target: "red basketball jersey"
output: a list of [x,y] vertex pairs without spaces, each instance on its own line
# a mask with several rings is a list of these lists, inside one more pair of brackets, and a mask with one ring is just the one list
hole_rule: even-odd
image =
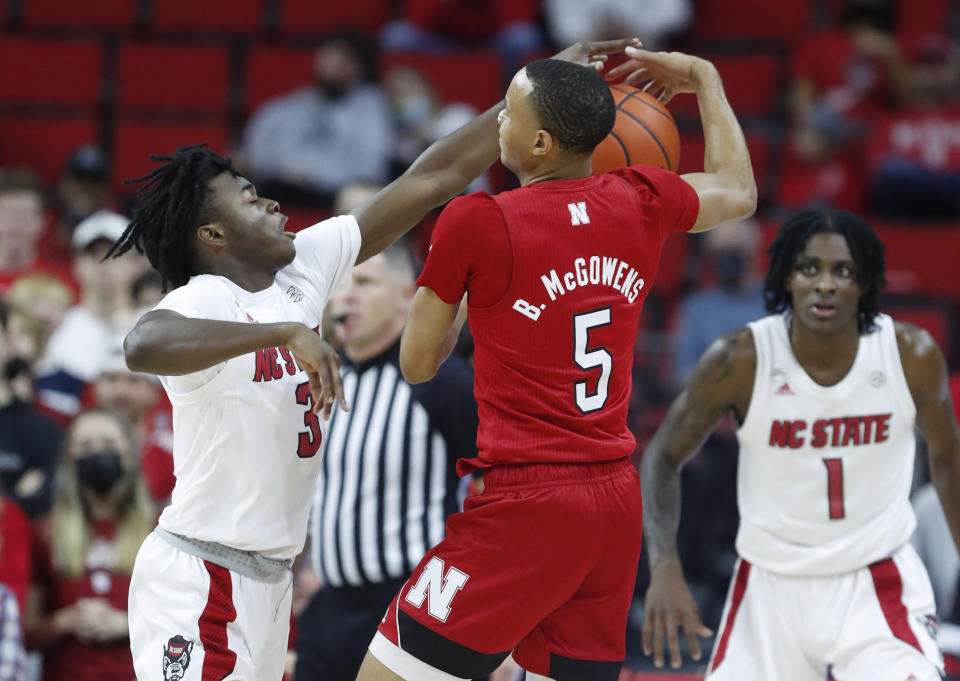
[[655,275],[663,242],[672,230],[689,230],[700,207],[695,191],[676,174],[645,166],[623,169],[597,177],[535,183],[492,197],[482,192],[455,200],[442,214],[435,229],[425,269],[417,283],[432,288],[445,302],[454,303],[468,291],[470,329],[475,341],[475,393],[479,408],[478,458],[460,462],[460,473],[501,463],[562,462],[596,462],[620,458],[631,453],[635,442],[626,424],[633,358],[640,312]]

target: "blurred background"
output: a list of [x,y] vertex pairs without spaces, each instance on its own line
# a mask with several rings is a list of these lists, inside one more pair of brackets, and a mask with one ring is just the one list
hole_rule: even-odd
[[[161,297],[159,279],[142,258],[130,255],[105,265],[99,260],[125,227],[134,197],[124,180],[150,171],[148,155],[203,141],[227,156],[291,217],[287,228],[300,229],[347,208],[403,171],[426,146],[498,101],[516,68],[578,40],[639,36],[648,48],[688,51],[715,62],[748,141],[761,196],[757,216],[701,236],[671,236],[645,309],[635,360],[631,424],[641,454],[698,355],[718,336],[764,314],[760,289],[768,246],[782,218],[803,207],[830,206],[866,215],[887,246],[886,312],[928,329],[943,349],[960,393],[960,275],[960,2],[954,0],[349,0],[0,0],[0,295],[4,301],[0,342],[0,626],[0,681],[9,649],[38,651],[27,656],[10,652],[10,669],[27,668],[26,679],[104,678],[129,679],[119,618],[130,573],[124,558],[97,561],[97,541],[129,547],[150,530],[143,514],[159,512],[173,488],[170,411],[155,379],[127,371],[120,342],[139,315]],[[680,553],[707,625],[716,628],[734,559],[736,447],[730,424],[724,424],[685,471]],[[704,146],[695,98],[685,94],[669,104],[681,132],[680,173],[702,169]],[[624,678],[648,678],[638,636],[647,574],[642,560]],[[470,188],[500,192],[516,183],[499,163]],[[102,507],[81,501],[77,490],[96,476],[111,494]],[[423,254],[435,214],[416,227],[410,242]],[[960,622],[960,602],[942,608],[943,623]],[[919,455],[915,487],[925,493],[925,458]],[[78,531],[87,539],[76,545],[63,538]],[[954,571],[946,598],[958,595]]]

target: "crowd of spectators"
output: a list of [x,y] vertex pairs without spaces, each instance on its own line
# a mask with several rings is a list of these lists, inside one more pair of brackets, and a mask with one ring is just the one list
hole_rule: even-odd
[[[129,679],[131,667],[126,642],[126,591],[134,554],[172,492],[174,480],[170,407],[155,377],[129,371],[122,356],[122,339],[140,315],[162,296],[159,279],[144,258],[133,253],[104,263],[103,255],[126,227],[131,197],[115,184],[107,152],[92,138],[65,156],[55,182],[43,184],[29,167],[0,167],[0,679]],[[766,118],[745,120],[745,127],[775,139],[773,182],[765,180],[760,219],[727,224],[690,241],[670,291],[653,289],[636,364],[633,424],[641,447],[701,353],[714,338],[764,314],[760,281],[771,222],[803,206],[833,206],[888,220],[932,221],[946,230],[960,227],[960,48],[947,32],[902,33],[893,0],[833,1],[821,28],[773,50],[789,76]],[[426,146],[476,115],[477,105],[444,96],[444,83],[406,62],[380,68],[377,51],[446,54],[475,50],[494,51],[505,76],[527,60],[568,42],[637,34],[651,47],[697,51],[696,2],[681,0],[412,0],[375,36],[340,30],[316,40],[310,80],[252,110],[230,152],[262,193],[305,215],[323,217],[373,190],[404,170]],[[734,556],[736,501],[715,491],[735,489],[736,449],[731,428],[721,429],[686,470],[681,551],[707,624],[716,625]],[[948,652],[960,655],[960,603],[956,555],[936,548],[950,545],[934,495],[918,491],[918,546],[934,579]],[[501,190],[513,181],[495,168],[471,185],[471,190]],[[410,243],[423,244],[431,223],[428,217]],[[680,130],[689,130],[697,120],[680,115]],[[960,356],[956,348],[944,348],[949,359]],[[952,300],[953,325],[960,301]],[[732,40],[732,52],[748,49]]]

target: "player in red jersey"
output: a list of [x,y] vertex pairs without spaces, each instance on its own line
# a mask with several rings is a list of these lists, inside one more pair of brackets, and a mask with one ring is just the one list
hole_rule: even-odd
[[757,190],[744,137],[727,102],[716,69],[707,61],[681,53],[652,53],[628,47],[632,59],[609,75],[631,74],[628,81],[652,80],[665,101],[679,92],[697,93],[706,136],[705,172],[681,176],[651,167],[631,167],[592,177],[591,152],[613,127],[615,105],[603,79],[588,69],[551,60],[533,62],[514,76],[499,121],[501,159],[519,178],[522,188],[494,196],[479,192],[453,201],[440,216],[402,341],[401,368],[410,382],[427,381],[450,351],[465,316],[458,308],[465,292],[475,344],[475,392],[479,407],[478,457],[458,462],[461,473],[482,468],[486,490],[448,520],[447,538],[426,555],[387,612],[359,675],[361,680],[449,681],[486,675],[511,653],[530,679],[609,681],[618,678],[625,651],[625,627],[640,551],[641,508],[639,479],[628,458],[635,444],[626,424],[633,352],[641,307],[656,273],[661,246],[671,231],[698,231],[754,212]]

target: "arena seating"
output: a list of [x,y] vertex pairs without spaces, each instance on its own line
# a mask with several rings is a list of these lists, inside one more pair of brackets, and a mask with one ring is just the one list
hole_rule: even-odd
[[51,183],[56,180],[67,157],[77,146],[97,140],[96,126],[89,116],[62,118],[58,117],[18,116],[0,116],[0,167],[30,167],[46,182]]
[[119,30],[127,29],[133,26],[135,19],[135,0],[25,0],[25,24],[31,28],[47,28],[54,27],[114,29]]
[[305,49],[257,45],[246,53],[246,74],[244,108],[249,113],[254,111],[267,100],[290,91],[309,82],[311,78],[313,59],[313,50]]
[[411,66],[419,70],[437,89],[442,98],[448,101],[469,103],[479,111],[487,109],[503,97],[503,90],[500,61],[493,52],[460,52],[452,54],[441,54],[407,53],[395,52],[382,55],[380,68],[384,71],[396,66]]
[[152,153],[170,153],[181,145],[208,142],[211,148],[221,153],[228,153],[228,137],[225,122],[205,123],[160,123],[131,120],[121,120],[116,127],[113,158],[113,174],[114,184],[119,186],[124,179],[142,175],[150,171],[153,165],[147,157]]
[[755,39],[789,42],[804,31],[810,23],[812,12],[811,0],[780,0],[774,3],[767,0],[740,0],[734,4],[726,0],[698,0],[695,4],[694,32],[699,38],[708,40]]
[[224,31],[255,34],[263,28],[264,20],[264,0],[203,0],[199,2],[195,0],[154,0],[152,23],[154,30],[158,32],[189,32]]
[[70,105],[91,108],[101,100],[103,77],[103,54],[101,45],[94,41],[59,40],[24,38],[9,38],[0,41],[0,103]]
[[318,7],[316,0],[280,0],[280,31],[288,35],[317,34],[337,28],[350,27],[373,33],[385,24],[389,17],[392,6],[391,0],[349,0],[345,2],[324,2]]
[[224,114],[228,105],[228,55],[226,49],[218,46],[213,47],[146,43],[126,43],[119,50],[118,66],[117,103],[121,114],[134,110],[155,115],[159,112],[170,111]]

